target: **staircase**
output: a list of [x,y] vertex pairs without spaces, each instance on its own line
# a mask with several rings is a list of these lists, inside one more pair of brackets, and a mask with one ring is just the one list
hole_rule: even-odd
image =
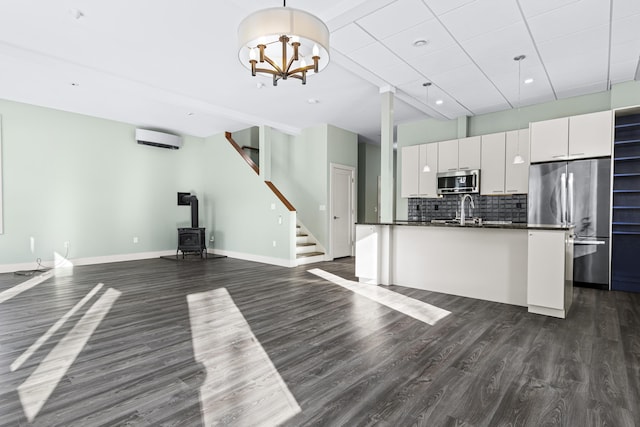
[[320,246],[315,238],[299,223],[296,227],[296,265],[301,265],[324,261],[325,257],[324,249]]

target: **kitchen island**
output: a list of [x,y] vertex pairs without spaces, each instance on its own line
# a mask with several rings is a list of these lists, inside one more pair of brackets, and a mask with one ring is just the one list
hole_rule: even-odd
[[572,228],[552,226],[532,226],[525,224],[504,224],[460,225],[439,223],[398,221],[391,223],[365,223],[356,225],[356,275],[361,282],[376,285],[397,285],[528,307],[530,312],[564,318],[570,306],[572,297],[572,277],[573,255]]

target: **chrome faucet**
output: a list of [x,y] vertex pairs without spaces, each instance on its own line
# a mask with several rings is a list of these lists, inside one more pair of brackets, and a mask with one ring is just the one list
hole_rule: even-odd
[[465,194],[461,197],[461,201],[460,212],[461,210],[460,219],[460,225],[465,225],[465,202],[468,198],[470,202],[469,205],[470,209],[469,213],[470,215],[468,216],[472,217],[472,214],[471,209],[475,209],[474,201],[471,195],[469,194]]

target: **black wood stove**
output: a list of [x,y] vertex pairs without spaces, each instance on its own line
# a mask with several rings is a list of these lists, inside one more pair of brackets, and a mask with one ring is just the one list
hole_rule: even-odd
[[178,228],[178,247],[176,253],[176,258],[181,251],[183,259],[186,254],[197,254],[203,258],[207,258],[207,253],[205,235],[206,237],[205,228],[198,227],[199,220],[198,215],[198,200],[196,196],[189,193],[178,193],[178,205],[191,205],[191,228]]

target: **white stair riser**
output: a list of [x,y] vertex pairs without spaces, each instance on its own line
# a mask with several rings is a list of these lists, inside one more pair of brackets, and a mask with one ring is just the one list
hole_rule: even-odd
[[296,236],[296,244],[305,243],[310,243],[309,238],[309,236]]
[[316,252],[317,250],[316,245],[309,245],[307,246],[297,246],[296,249],[296,253],[298,254],[303,253]]

